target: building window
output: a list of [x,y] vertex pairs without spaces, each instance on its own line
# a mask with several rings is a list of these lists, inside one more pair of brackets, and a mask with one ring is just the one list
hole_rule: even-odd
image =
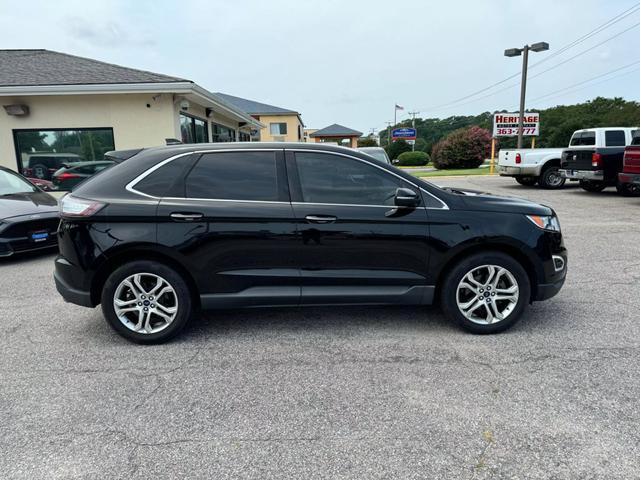
[[216,143],[223,142],[236,142],[236,131],[233,129],[220,124],[212,123],[212,142]]
[[250,142],[251,140],[251,134],[249,133],[240,131],[239,134],[239,141],[244,142]]
[[86,128],[82,129],[68,129],[14,130],[14,143],[16,148],[18,169],[24,176],[48,180],[52,180],[53,174],[60,169],[81,162],[95,162],[104,160],[104,153],[115,149],[113,132],[113,128]]
[[285,123],[270,123],[270,133],[272,136],[285,135],[287,134],[287,124]]
[[198,118],[180,113],[180,126],[182,142],[186,144],[197,143],[204,143],[208,142],[207,122]]

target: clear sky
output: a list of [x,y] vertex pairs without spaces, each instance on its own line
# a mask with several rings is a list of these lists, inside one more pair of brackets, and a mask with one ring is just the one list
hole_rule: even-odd
[[[527,106],[536,108],[580,102],[598,95],[640,99],[640,9],[559,55],[557,51],[639,3],[635,0],[455,0],[451,1],[413,0],[396,1],[360,0],[197,0],[29,1],[0,0],[0,29],[3,48],[46,48],[123,65],[187,78],[212,91],[219,91],[300,111],[307,126],[320,128],[336,122],[366,133],[392,119],[395,102],[405,107],[403,119],[408,111],[417,110],[422,117],[444,117],[456,114],[474,114],[489,110],[518,108],[518,76],[457,104],[449,103],[520,72],[521,59],[503,57],[503,49],[541,41],[550,43],[551,51],[531,54],[530,65],[549,57],[541,65],[531,67]],[[578,57],[546,72],[544,71],[580,53]],[[597,46],[614,35],[619,36]]]

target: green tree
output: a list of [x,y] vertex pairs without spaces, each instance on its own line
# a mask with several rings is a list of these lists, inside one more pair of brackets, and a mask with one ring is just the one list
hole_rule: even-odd
[[404,152],[408,152],[412,150],[411,146],[404,140],[400,139],[392,143],[385,148],[390,159],[393,160],[397,158],[401,154]]
[[359,138],[357,143],[359,148],[360,147],[374,147],[378,146],[378,145],[375,139],[368,137],[361,137],[363,138]]

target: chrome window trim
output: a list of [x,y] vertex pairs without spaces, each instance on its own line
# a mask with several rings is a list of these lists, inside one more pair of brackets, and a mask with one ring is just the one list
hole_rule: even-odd
[[[439,210],[449,210],[448,205],[442,200],[427,190],[397,174],[367,160],[343,153],[316,149],[306,149],[286,148],[287,151],[298,152],[303,152],[322,153],[341,156],[359,161],[366,164],[370,165],[396,177],[420,190],[435,199],[442,204],[442,207],[419,207],[421,208]],[[381,206],[379,205],[358,205],[361,206]],[[344,204],[324,204],[327,205],[346,205]],[[298,202],[304,204],[309,202]]]
[[276,152],[281,150],[296,152],[314,152],[341,156],[359,161],[379,169],[402,180],[435,199],[442,204],[442,207],[430,207],[424,206],[416,208],[422,209],[445,210],[449,210],[448,205],[438,197],[416,184],[380,166],[363,159],[339,152],[315,149],[306,149],[286,148],[284,145],[283,148],[232,149],[212,149],[195,150],[178,154],[168,158],[162,161],[140,174],[126,185],[125,189],[130,192],[148,198],[159,200],[163,198],[170,200],[188,200],[251,203],[282,204],[304,205],[345,206],[364,207],[393,208],[393,206],[383,205],[348,204],[334,203],[291,202],[273,201],[221,199],[209,198],[171,197],[159,197],[147,194],[135,189],[135,185],[152,173],[156,170],[176,159],[189,155],[195,154],[216,153],[241,152]]
[[418,207],[400,207],[393,205],[384,205],[362,204],[355,204],[333,203],[328,203],[306,202],[291,202],[292,205],[304,205],[327,206],[333,206],[356,207],[362,207],[383,208],[388,209],[401,208],[424,209],[428,209],[429,207],[420,206]]
[[[140,174],[125,186],[126,191],[152,199],[171,198],[169,197],[159,197],[147,194],[135,189],[135,185],[152,173],[156,170],[176,159],[189,155],[195,154],[214,153],[241,152],[245,151],[270,152],[275,152],[283,150],[283,148],[266,148],[262,149],[248,149],[244,150],[240,149],[196,150],[181,153],[168,158],[162,161]],[[228,200],[230,201],[259,202],[263,201],[239,200]],[[223,199],[213,199],[197,198],[197,200],[225,200]],[[189,200],[189,197],[179,197],[179,199]],[[288,202],[280,202],[283,203],[290,203]]]

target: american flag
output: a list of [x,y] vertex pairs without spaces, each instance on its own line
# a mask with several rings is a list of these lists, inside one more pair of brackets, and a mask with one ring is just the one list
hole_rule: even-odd
[[404,110],[404,107],[397,104],[395,106],[396,111],[397,110]]

